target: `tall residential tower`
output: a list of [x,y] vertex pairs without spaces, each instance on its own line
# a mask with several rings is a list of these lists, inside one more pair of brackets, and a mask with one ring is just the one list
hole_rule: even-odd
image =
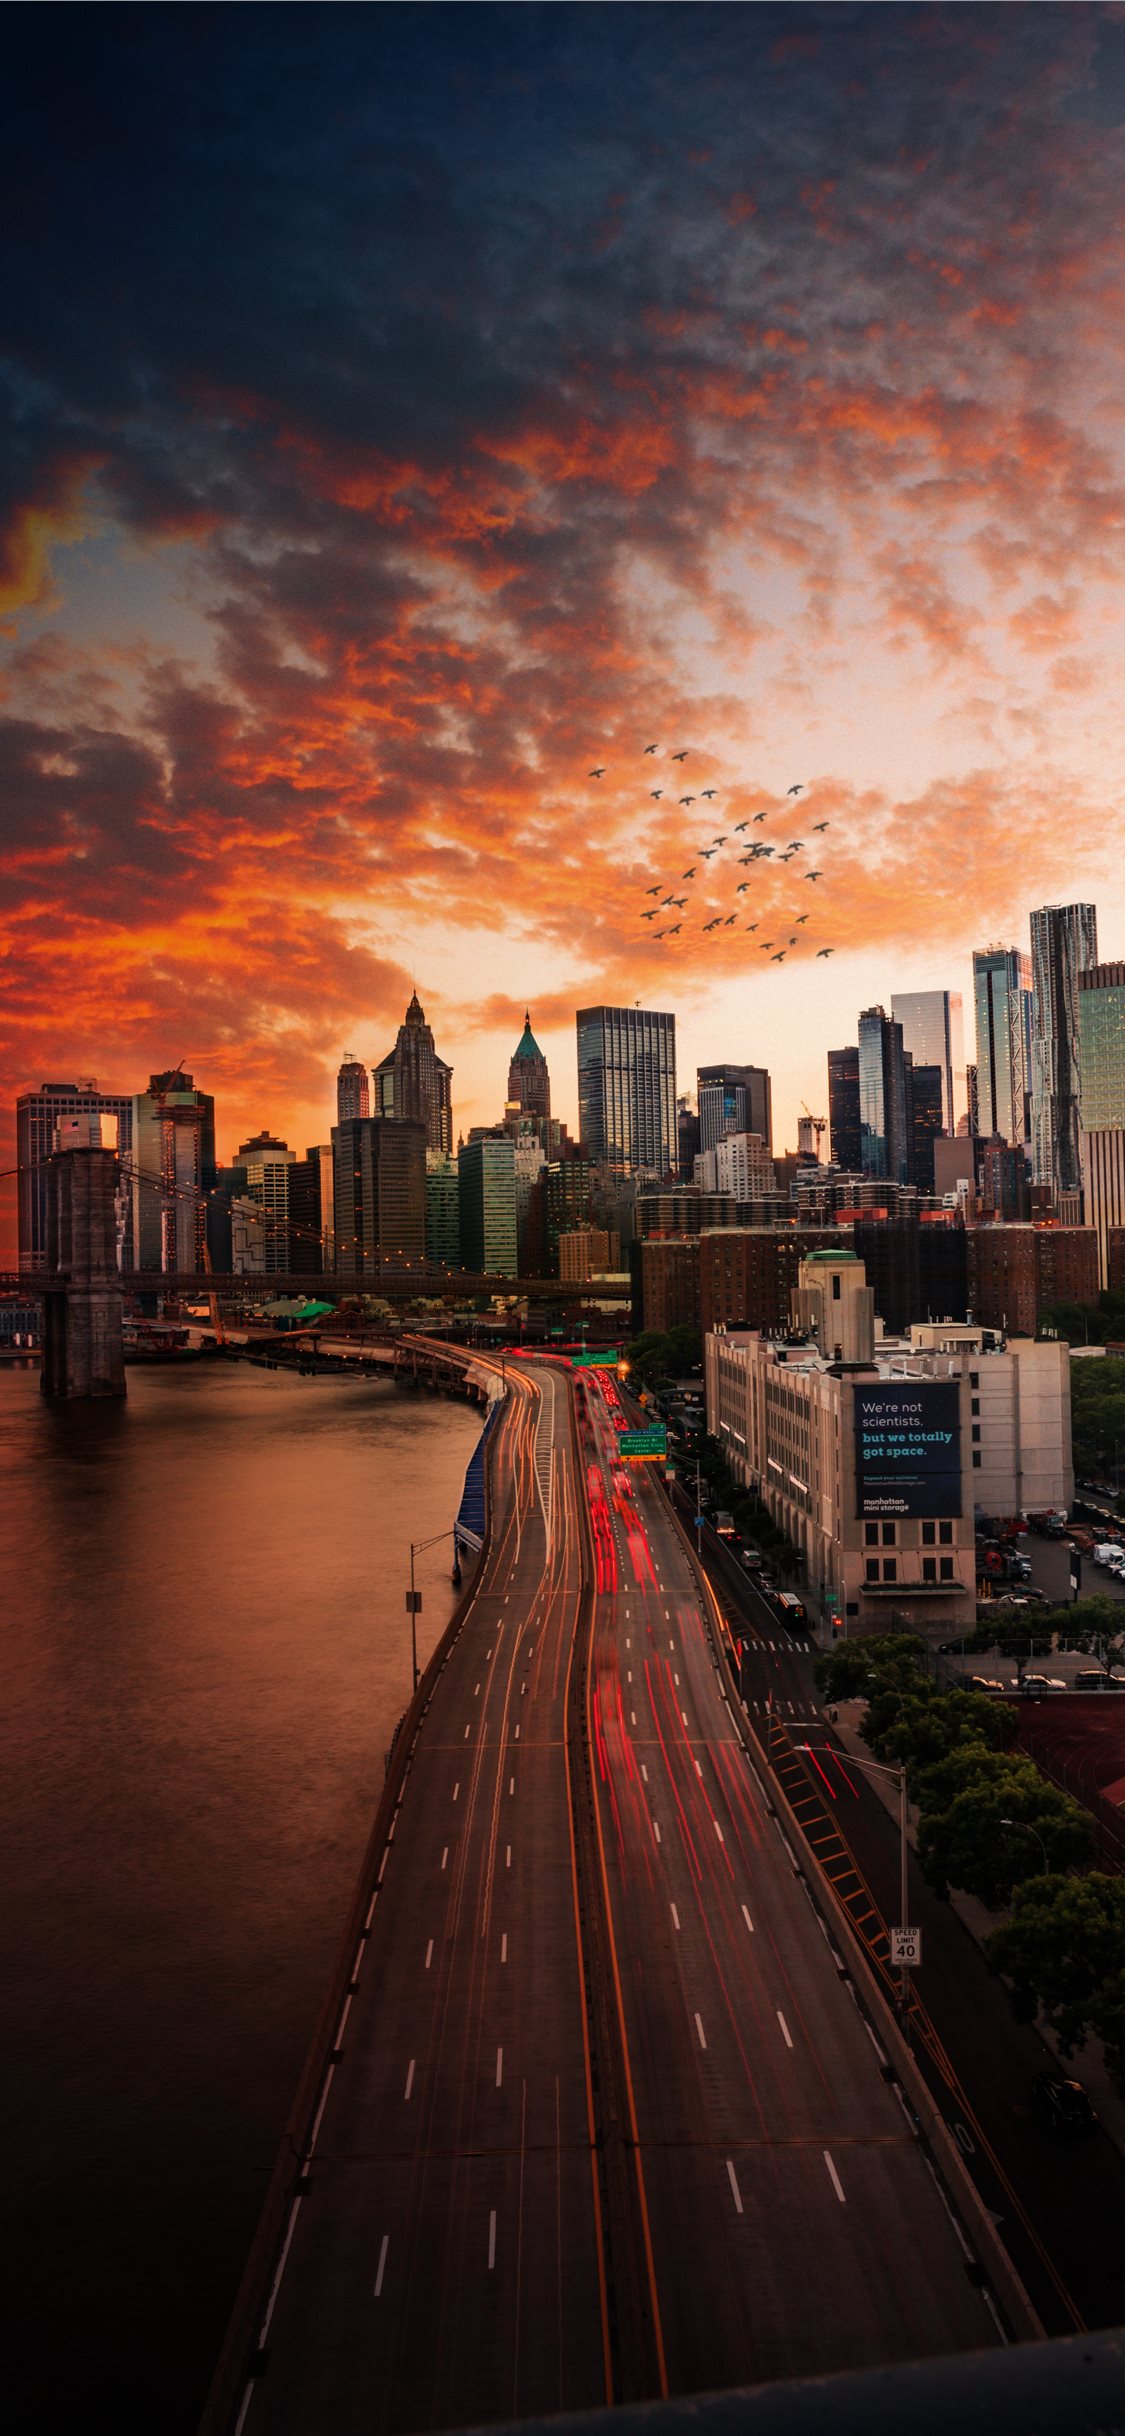
[[582,1145],[591,1159],[604,1162],[618,1172],[662,1179],[674,1173],[677,1157],[677,1122],[674,1014],[634,1008],[597,1007],[579,1010],[576,1017],[580,1132]]

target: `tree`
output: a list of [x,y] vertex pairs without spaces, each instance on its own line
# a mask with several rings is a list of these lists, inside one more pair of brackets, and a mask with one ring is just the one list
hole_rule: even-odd
[[915,1769],[930,1767],[961,1746],[979,1744],[995,1749],[1011,1738],[1015,1723],[1010,1711],[983,1694],[957,1691],[938,1693],[925,1677],[902,1690],[889,1686],[873,1699],[864,1724],[864,1736],[878,1759],[905,1765],[912,1779]]
[[995,1617],[980,1625],[964,1645],[966,1654],[993,1652],[1016,1662],[1018,1678],[1021,1683],[1028,1658],[1048,1656],[1052,1650],[1054,1635],[1051,1611],[1043,1611],[1043,1621],[1029,1610],[1000,1610]]
[[[974,1737],[959,1743],[939,1759],[921,1769],[911,1788],[913,1796],[922,1811],[939,1814],[949,1809],[954,1799],[973,1781],[997,1782],[1007,1767],[1004,1748]],[[1016,1720],[1007,1705],[993,1710],[995,1720],[1006,1719],[1013,1734]]]
[[1125,2087],[1125,1879],[1092,1871],[1078,1880],[1042,1875],[1016,1890],[1011,1921],[990,1935],[986,1949],[991,1965],[1009,1981],[1016,2018],[1030,2022],[1041,2009],[1067,2056],[1091,2033],[1104,2040],[1107,2062],[1120,2088]]
[[863,1635],[844,1641],[816,1660],[815,1675],[818,1687],[831,1702],[871,1694],[875,1682],[888,1675],[893,1679],[916,1677],[921,1682],[920,1662],[925,1645],[918,1637],[910,1635]]
[[1090,1598],[1076,1602],[1070,1609],[1062,1611],[1067,1616],[1068,1646],[1097,1655],[1107,1675],[1125,1660],[1125,1613],[1119,1603],[1102,1594],[1096,1594]]
[[1087,1812],[1044,1780],[1031,1761],[1010,1754],[1001,1765],[974,1773],[945,1809],[924,1811],[919,1824],[917,1851],[923,1873],[936,1892],[945,1896],[953,1885],[994,1909],[1010,1900],[1015,1885],[1044,1873],[1044,1853],[1048,1871],[1087,1867],[1093,1851],[1092,1823]]

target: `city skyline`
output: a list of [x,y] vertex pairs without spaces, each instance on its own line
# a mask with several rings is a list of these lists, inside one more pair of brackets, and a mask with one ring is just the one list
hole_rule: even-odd
[[[146,15],[136,44],[108,11],[87,11],[62,63],[34,11],[13,25],[14,180],[39,202],[10,279],[13,478],[0,508],[0,758],[10,844],[0,1105],[45,1076],[98,1070],[121,1083],[188,1059],[227,1109],[233,1137],[264,1118],[296,1143],[318,1137],[344,1050],[373,1055],[418,981],[438,1036],[458,1043],[457,1108],[466,1127],[492,1116],[496,1075],[530,998],[567,1122],[578,1115],[567,1041],[574,1007],[608,1002],[674,1005],[684,1072],[726,1054],[768,1065],[785,1139],[803,1102],[823,1108],[823,1052],[858,1008],[916,990],[971,989],[971,950],[993,937],[1024,943],[1031,906],[1097,895],[1110,956],[1125,912],[1109,841],[1123,767],[1114,703],[1122,599],[1110,543],[1125,510],[1116,416],[1122,28],[1111,11],[856,10],[632,10],[226,13],[187,31],[174,13]],[[642,889],[688,864],[703,786],[724,829],[801,784],[802,822],[830,822],[817,912],[835,957],[762,968],[741,928],[650,943],[635,917]],[[663,783],[685,747],[694,805]],[[154,154],[119,132],[159,123]],[[30,105],[49,71],[50,120]],[[762,908],[790,902],[767,876]]]

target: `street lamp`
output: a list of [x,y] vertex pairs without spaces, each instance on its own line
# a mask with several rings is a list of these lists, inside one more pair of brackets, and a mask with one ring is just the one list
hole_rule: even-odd
[[1005,1830],[1020,1829],[1033,1835],[1039,1844],[1043,1855],[1044,1870],[1045,1874],[1050,1874],[1050,1864],[1044,1839],[1040,1831],[1027,1821],[1002,1817],[999,1822],[1001,1828]]
[[[893,1767],[863,1760],[828,1745],[821,1745],[822,1750],[832,1750],[840,1764],[856,1767],[864,1772],[897,1780],[899,1796],[900,1853],[900,1928],[905,1935],[909,1918],[906,1766]],[[909,1966],[900,1961],[900,2011],[904,2035],[909,2045],[908,1980]],[[806,1742],[794,1744],[795,1749],[815,1756],[816,1746]]]
[[422,1593],[415,1588],[415,1556],[450,1537],[454,1539],[454,1560],[451,1578],[453,1588],[461,1585],[460,1542],[457,1527],[453,1526],[419,1543],[410,1543],[410,1587],[406,1595],[406,1605],[411,1618],[412,1660],[412,1680],[414,1692],[418,1689],[419,1675],[417,1648],[417,1616],[422,1607]]

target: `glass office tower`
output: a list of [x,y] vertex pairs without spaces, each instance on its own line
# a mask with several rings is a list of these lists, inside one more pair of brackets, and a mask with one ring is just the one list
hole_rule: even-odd
[[892,997],[891,1018],[901,1024],[904,1052],[912,1056],[915,1068],[941,1068],[941,1132],[954,1135],[964,1102],[963,1072],[964,1068],[963,1009],[960,991],[929,990],[896,994]]
[[996,1136],[1013,1147],[1029,1139],[1031,1078],[1031,959],[1014,947],[994,946],[973,955],[974,998],[977,1046],[977,1117],[975,1130],[984,1138]]
[[1096,909],[1091,903],[1040,908],[1031,913],[1032,981],[1032,1152],[1034,1181],[1052,1186],[1056,1195],[1081,1188],[1078,973],[1097,963]]
[[1085,1219],[1097,1232],[1100,1285],[1109,1285],[1109,1231],[1125,1226],[1125,962],[1089,966],[1078,975],[1079,1052],[1081,1079],[1081,1153]]
[[860,1016],[858,1043],[861,1169],[864,1173],[902,1184],[910,1180],[910,1146],[902,1027],[879,1006],[864,1011]]
[[730,1134],[759,1134],[766,1149],[772,1149],[772,1116],[770,1076],[766,1069],[747,1065],[726,1063],[697,1069],[697,1092],[701,1151],[710,1150]]
[[604,1161],[619,1172],[663,1179],[674,1174],[677,1156],[677,1129],[674,1014],[648,1010],[601,1007],[579,1010],[576,1017],[580,1140],[590,1159]]

